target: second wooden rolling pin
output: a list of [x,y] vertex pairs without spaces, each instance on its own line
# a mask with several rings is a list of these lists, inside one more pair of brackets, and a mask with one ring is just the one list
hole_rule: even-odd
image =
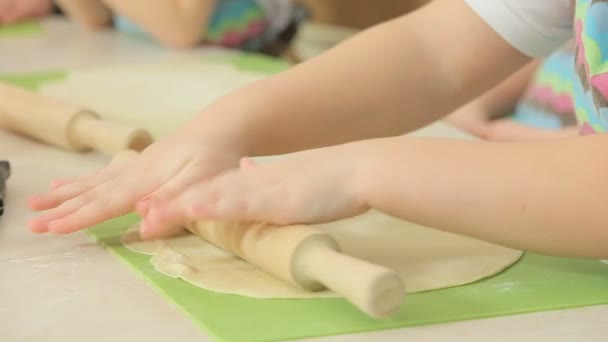
[[145,130],[100,119],[99,115],[87,109],[54,99],[45,97],[32,92],[2,83],[0,83],[0,126],[29,137],[57,146],[78,151],[83,151],[92,149],[112,155],[118,152],[128,149],[140,151],[152,143],[152,136]]
[[[395,271],[340,253],[338,244],[332,236],[306,225],[274,226],[265,224],[233,223],[210,221],[199,221],[186,226],[189,231],[214,245],[232,253],[255,266],[274,276],[312,291],[329,289],[348,300],[366,314],[375,318],[385,318],[397,312],[406,294],[401,277]],[[125,151],[113,157],[112,164],[117,165],[125,163],[138,154],[132,151]]]

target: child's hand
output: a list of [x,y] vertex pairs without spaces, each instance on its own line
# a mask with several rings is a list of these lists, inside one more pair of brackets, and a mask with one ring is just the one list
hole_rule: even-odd
[[[48,193],[32,196],[29,200],[29,206],[35,210],[51,210],[28,222],[32,231],[38,233],[54,232],[62,234],[76,231],[133,211],[136,207],[144,216],[147,210],[147,198],[161,199],[180,192],[189,185],[215,175],[224,170],[238,165],[239,155],[228,153],[226,148],[205,144],[200,141],[195,142],[175,137],[151,146],[140,155],[123,163],[110,166],[94,174],[69,182],[61,184]],[[149,238],[155,236],[143,236]]]
[[485,113],[471,106],[467,106],[456,111],[444,119],[446,122],[471,134],[479,138],[488,139],[490,134],[490,121]]
[[243,159],[239,170],[230,170],[210,180],[197,183],[181,194],[167,200],[154,202],[144,220],[143,229],[151,231],[158,231],[186,222],[199,219],[208,219],[263,222],[279,224],[308,223],[325,222],[357,215],[369,209],[357,190],[360,185],[357,176],[365,157],[350,144],[296,153],[283,159],[256,165],[251,159]]
[[534,141],[560,139],[574,137],[578,135],[576,127],[566,127],[559,129],[543,129],[525,125],[510,119],[503,119],[489,120],[482,112],[471,109],[469,110],[459,110],[447,117],[445,121],[452,125],[480,138],[485,140],[496,141]]
[[21,21],[41,17],[50,13],[52,6],[52,0],[0,0],[0,25],[12,24]]
[[536,141],[562,139],[575,137],[579,135],[577,127],[573,126],[564,127],[559,129],[544,129],[525,125],[509,119],[503,119],[499,120],[496,120],[488,124],[486,138],[495,141]]

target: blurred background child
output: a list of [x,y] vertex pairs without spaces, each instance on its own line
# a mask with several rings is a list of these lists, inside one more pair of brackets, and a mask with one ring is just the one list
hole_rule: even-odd
[[567,44],[564,48],[560,49],[544,60],[535,60],[503,82],[480,97],[457,110],[446,119],[447,122],[466,130],[479,137],[491,140],[510,141],[553,139],[575,136],[577,134],[575,110],[573,98],[574,72],[572,66],[574,62],[574,51],[571,44]]
[[112,25],[118,30],[150,36],[167,46],[183,48],[206,44],[251,51],[259,51],[271,54],[277,54],[282,51],[294,35],[301,14],[290,0],[158,0],[152,1],[136,0],[57,0],[58,5],[65,13],[79,24],[90,29],[106,28]]
[[[576,134],[574,108],[572,98],[572,78],[573,46],[569,44],[544,60],[535,60],[506,80],[483,95],[452,113],[445,121],[483,139],[506,141],[549,139],[568,137]],[[432,0],[377,0],[371,7],[368,0],[301,0],[309,9],[311,13],[310,19],[300,26],[293,48],[297,60],[304,61],[322,53],[362,30],[412,11],[430,2]]]

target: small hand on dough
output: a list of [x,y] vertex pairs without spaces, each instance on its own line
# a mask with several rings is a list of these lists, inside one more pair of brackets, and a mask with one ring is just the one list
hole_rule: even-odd
[[[196,141],[181,139],[177,136],[150,146],[141,154],[126,162],[109,166],[94,174],[70,181],[61,180],[54,183],[53,189],[46,193],[32,196],[29,200],[29,206],[35,210],[49,210],[40,216],[29,221],[30,230],[37,233],[52,232],[62,234],[74,232],[125,214],[137,209],[143,217],[147,214],[148,201],[172,197],[174,193],[179,193],[190,185],[213,176],[228,168],[238,166],[239,156],[228,153],[222,148],[211,148],[211,145]],[[158,238],[163,236],[155,234],[171,234],[180,227],[166,227],[161,231],[142,232],[143,238]]]
[[559,129],[544,129],[531,126],[515,121],[514,119],[508,118],[490,120],[483,112],[472,110],[468,110],[459,110],[444,119],[445,121],[454,126],[485,140],[498,141],[537,141],[568,138],[577,136],[578,134],[576,127],[572,126]]
[[204,219],[264,222],[284,225],[296,223],[316,223],[332,221],[360,214],[370,209],[358,194],[356,177],[359,164],[356,153],[344,146],[339,146],[296,153],[283,159],[257,165],[249,159],[242,159],[240,169],[227,171],[217,177],[194,184],[185,191],[172,198],[153,202],[144,220],[144,229],[153,230],[161,230],[165,227],[193,220]]

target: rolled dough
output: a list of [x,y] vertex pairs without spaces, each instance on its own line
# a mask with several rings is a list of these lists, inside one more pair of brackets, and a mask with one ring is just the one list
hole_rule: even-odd
[[[408,293],[425,291],[467,284],[497,274],[521,258],[522,252],[461,236],[443,232],[393,218],[378,212],[372,211],[357,217],[327,224],[312,226],[332,235],[339,243],[344,253],[393,269],[401,275]],[[191,234],[185,234],[162,241],[145,242],[140,240],[136,228],[123,235],[123,244],[133,251],[152,255],[151,262],[158,271],[175,278],[180,278],[205,289],[213,291],[259,298],[312,298],[337,296],[330,291],[310,292],[276,278],[223,250],[218,248]]]

